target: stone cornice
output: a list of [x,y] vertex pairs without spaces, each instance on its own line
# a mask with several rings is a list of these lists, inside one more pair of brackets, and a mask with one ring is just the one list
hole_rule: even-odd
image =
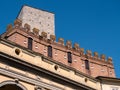
[[[2,43],[9,46],[16,47],[23,49],[23,52],[27,54],[35,57],[36,56],[41,56],[42,58],[42,60],[48,61],[61,66],[69,70],[72,70],[76,72],[74,73],[77,73],[81,75],[82,76],[84,76],[91,79],[91,80],[96,81],[96,79],[94,77],[90,76],[87,75],[69,66],[62,64],[64,63],[58,62],[56,61],[51,58],[45,56],[39,53],[33,51],[21,46],[14,43],[10,41],[6,40],[2,38],[0,39],[1,43]],[[24,62],[25,61],[21,60],[20,61]],[[3,54],[5,54],[4,52]],[[14,56],[13,58],[15,58]],[[34,65],[33,63],[32,65]],[[8,56],[8,55],[7,54],[7,56]],[[20,60],[18,60],[18,61],[19,61]]]
[[51,85],[43,82],[39,80],[28,77],[22,74],[11,71],[3,68],[0,68],[0,74],[7,76],[14,79],[18,79],[18,80],[26,82],[31,84],[34,85],[38,86],[43,87],[43,86],[52,90],[63,90],[65,89],[61,89]]
[[8,61],[12,63],[13,62],[14,62],[18,64],[22,64],[20,65],[25,68],[26,67],[27,67],[32,70],[36,70],[43,73],[53,77],[60,80],[67,82],[72,85],[75,85],[77,87],[81,87],[86,88],[90,90],[95,90],[93,88],[89,87],[77,82],[62,76],[49,71],[44,69],[31,64],[23,61],[17,58],[10,56],[7,55],[3,53],[0,53],[0,57],[2,60],[5,59],[4,62],[6,60],[10,60]]

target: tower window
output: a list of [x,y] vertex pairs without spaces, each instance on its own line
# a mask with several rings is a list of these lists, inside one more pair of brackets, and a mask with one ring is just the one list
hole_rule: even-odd
[[68,62],[71,63],[72,63],[72,57],[71,52],[68,52],[67,54],[68,58]]
[[32,38],[28,38],[28,49],[32,50],[33,39]]
[[85,60],[85,69],[89,70],[90,69],[89,65],[89,61],[87,60]]
[[52,47],[50,46],[48,46],[48,57],[51,57],[52,59]]

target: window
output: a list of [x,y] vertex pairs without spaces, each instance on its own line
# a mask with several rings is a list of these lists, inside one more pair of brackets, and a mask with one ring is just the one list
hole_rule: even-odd
[[85,60],[85,69],[89,70],[90,69],[89,65],[89,61],[87,60]]
[[52,47],[50,46],[48,46],[48,57],[51,57],[52,59]]
[[68,62],[71,63],[72,63],[72,59],[71,52],[68,52],[67,54],[68,58]]
[[33,39],[32,38],[28,38],[28,49],[32,50],[32,45]]

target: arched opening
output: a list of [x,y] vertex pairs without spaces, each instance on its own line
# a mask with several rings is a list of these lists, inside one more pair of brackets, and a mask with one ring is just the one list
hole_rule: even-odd
[[0,84],[0,90],[27,90],[24,86],[17,81],[5,81],[1,83]]
[[8,85],[3,85],[5,86],[0,87],[0,90],[24,90],[22,88],[14,84],[6,84]]

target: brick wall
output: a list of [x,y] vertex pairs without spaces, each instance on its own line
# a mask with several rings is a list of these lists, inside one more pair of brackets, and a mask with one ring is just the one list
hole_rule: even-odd
[[[100,76],[116,77],[115,76],[114,69],[112,63],[108,63],[108,61],[101,60],[100,58],[94,58],[94,56],[90,56],[92,55],[86,57],[86,54],[81,55],[80,52],[81,51],[77,51],[72,48],[67,48],[66,46],[62,45],[61,45],[57,42],[48,42],[49,40],[47,38],[43,39],[39,38],[39,36],[35,36],[33,33],[25,31],[26,30],[22,30],[18,28],[13,28],[13,29],[9,34],[5,35],[8,36],[8,40],[9,40],[26,48],[28,48],[28,39],[29,37],[33,39],[32,46],[32,50],[36,52],[40,53],[46,56],[48,55],[48,46],[51,46],[52,48],[52,58],[50,58],[61,63],[68,66],[73,68],[88,75],[95,77]],[[69,63],[68,60],[67,52],[71,52],[72,59],[72,63]],[[86,67],[85,64],[85,60],[88,60],[89,62],[89,69],[84,68]]]

